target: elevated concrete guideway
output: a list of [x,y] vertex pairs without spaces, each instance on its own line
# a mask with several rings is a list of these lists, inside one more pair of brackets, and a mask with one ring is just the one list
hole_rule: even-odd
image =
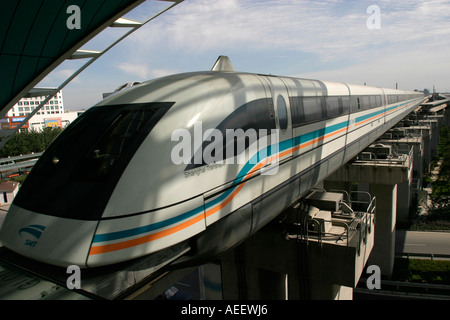
[[[308,210],[309,223],[292,208],[294,213],[288,214],[299,233],[283,232],[283,224],[275,224],[263,229],[245,243],[222,258],[223,295],[227,299],[352,299],[353,292],[365,266],[373,265],[378,267],[383,277],[389,279],[392,275],[394,260],[396,253],[396,229],[397,221],[408,220],[413,197],[420,191],[423,172],[427,170],[430,159],[437,151],[440,125],[447,124],[449,111],[446,104],[441,105],[446,107],[435,110],[420,107],[397,124],[355,158],[326,179],[321,187],[332,193],[346,192],[350,194],[356,190],[356,197],[349,196],[349,207],[361,201],[366,194],[372,197],[373,211],[370,205],[363,216],[370,219],[348,220],[346,225],[349,231],[356,226],[356,238],[339,231],[342,213],[335,209],[326,209]],[[341,199],[337,202],[345,212],[351,212]],[[309,195],[299,202],[308,200]],[[310,232],[316,233],[310,238]]]
[[[396,249],[396,223],[409,223],[417,210],[413,205],[413,198],[420,202],[425,202],[426,192],[422,189],[424,174],[428,173],[432,156],[437,155],[437,148],[439,141],[439,128],[443,125],[449,125],[449,110],[445,101],[438,110],[424,108],[415,110],[382,136],[353,160],[328,177],[324,183],[324,188],[339,188],[345,190],[365,190],[377,198],[377,207],[375,243],[369,262],[380,267],[382,275],[389,279],[392,274]],[[429,105],[436,105],[430,101]]]

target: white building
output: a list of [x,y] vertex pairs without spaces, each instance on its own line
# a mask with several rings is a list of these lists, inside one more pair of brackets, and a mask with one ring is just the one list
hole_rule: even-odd
[[[12,107],[7,114],[8,117],[18,117],[27,115],[37,107],[39,106],[42,101],[46,99],[46,96],[37,96],[35,97],[23,98]],[[64,107],[62,91],[60,91],[38,111],[36,115],[55,115],[64,113]]]
[[[28,130],[33,130],[40,131],[46,127],[57,127],[64,128],[79,116],[80,112],[66,112],[64,109],[64,105],[62,91],[60,91],[51,99],[29,120],[27,124],[22,127],[21,131]],[[6,118],[0,120],[2,129],[14,129],[20,122],[24,120],[26,116],[41,104],[45,100],[47,96],[34,96],[23,98],[19,101],[10,109],[6,115]]]

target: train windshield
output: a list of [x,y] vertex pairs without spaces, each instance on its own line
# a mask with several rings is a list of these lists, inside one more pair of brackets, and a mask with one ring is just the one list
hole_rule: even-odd
[[14,201],[16,205],[34,212],[67,218],[89,220],[96,220],[100,218],[118,180],[136,151],[155,125],[174,103],[146,103],[136,104],[94,107],[84,113],[59,135],[38,161],[24,183]]

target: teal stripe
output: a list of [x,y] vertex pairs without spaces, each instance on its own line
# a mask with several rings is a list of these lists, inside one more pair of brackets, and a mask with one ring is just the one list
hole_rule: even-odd
[[375,116],[380,115],[386,112],[388,112],[397,108],[404,106],[417,100],[416,98],[414,101],[407,102],[403,103],[387,108],[380,111],[375,112],[359,117],[356,118],[356,123],[358,123],[367,119],[371,118]]
[[[153,231],[175,224],[192,217],[203,211],[203,209],[207,210],[225,200],[236,188],[256,164],[271,156],[272,146],[269,146],[261,150],[248,161],[240,171],[232,184],[232,188],[229,189],[221,195],[205,205],[194,209],[175,217],[159,222],[144,226],[121,231],[95,235],[93,241],[94,243],[110,241],[135,236]],[[349,122],[345,121],[325,128],[320,129],[280,142],[278,153],[280,153],[289,149],[295,147],[339,130],[348,126]]]

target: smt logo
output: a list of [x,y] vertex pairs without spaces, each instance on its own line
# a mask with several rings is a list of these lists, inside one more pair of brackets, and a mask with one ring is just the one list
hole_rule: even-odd
[[44,231],[45,231],[46,227],[41,225],[29,225],[25,227],[20,229],[18,233],[21,238],[25,237],[24,233],[25,234],[28,234],[32,236],[32,237],[37,240],[32,240],[28,238],[26,239],[25,240],[24,245],[28,246],[33,247],[39,242],[35,241],[38,240],[41,236]]

